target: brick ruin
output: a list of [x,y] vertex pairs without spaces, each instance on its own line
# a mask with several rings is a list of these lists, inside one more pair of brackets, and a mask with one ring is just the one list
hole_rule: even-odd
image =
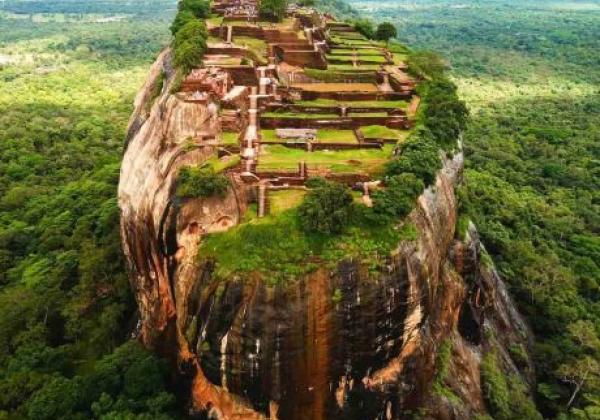
[[[411,129],[419,104],[419,97],[415,95],[415,80],[406,73],[406,64],[391,52],[387,45],[365,39],[350,25],[336,21],[309,8],[290,7],[284,20],[279,23],[258,21],[258,0],[220,0],[212,2],[212,12],[222,18],[206,20],[209,35],[208,46],[201,68],[194,69],[183,81],[178,95],[185,100],[205,103],[218,120],[203,136],[220,146],[219,157],[239,153],[240,163],[226,170],[231,180],[252,193],[247,195],[256,199],[259,218],[267,214],[269,193],[287,188],[302,189],[308,177],[320,176],[348,184],[363,193],[363,203],[370,205],[369,188],[379,186],[378,173],[361,169],[360,158],[342,160],[346,166],[358,161],[357,170],[333,170],[334,165],[312,164],[311,153],[327,153],[334,162],[336,153],[363,150],[381,151],[385,161],[384,148],[399,141],[395,134]],[[301,150],[303,155],[295,161],[293,157],[278,167],[270,151]],[[321,138],[321,133],[335,133],[338,138]],[[236,139],[235,143],[222,141],[226,135]],[[263,164],[266,157],[271,157],[267,165]],[[406,106],[393,106],[405,102]]]

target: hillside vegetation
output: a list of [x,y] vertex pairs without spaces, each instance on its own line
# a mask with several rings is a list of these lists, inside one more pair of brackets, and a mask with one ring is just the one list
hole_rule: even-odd
[[[164,362],[127,338],[135,328],[135,307],[121,254],[116,190],[125,128],[134,96],[159,50],[170,41],[169,26],[177,9],[174,0],[120,1],[116,0],[5,0],[0,13],[0,309],[0,418],[181,418],[182,402],[176,400]],[[545,416],[583,419],[600,418],[600,308],[598,303],[600,279],[600,184],[600,37],[600,7],[593,2],[491,1],[350,1],[359,14],[338,0],[320,0],[322,8],[349,17],[397,22],[398,38],[412,48],[439,50],[450,60],[452,79],[470,108],[471,120],[464,137],[467,157],[466,188],[461,191],[462,214],[476,223],[489,251],[536,334],[537,405]],[[491,394],[487,399],[495,418],[511,418],[498,401],[507,401],[506,379],[497,377],[491,357],[482,378]],[[285,239],[288,232],[280,228],[273,232]]]
[[121,254],[116,190],[125,129],[134,96],[156,54],[168,40],[171,2],[156,0],[128,3],[116,1],[8,1],[0,13],[0,196],[0,402],[0,418],[85,418],[94,417],[127,418],[143,414],[148,418],[161,418],[174,411],[175,397],[165,389],[167,374],[164,364],[134,341],[123,344],[132,330],[135,307]]
[[465,134],[467,162],[465,186],[461,194],[462,213],[475,222],[488,249],[536,334],[534,353],[539,384],[537,402],[544,415],[552,417],[568,411],[574,418],[595,418],[599,415],[600,375],[600,309],[598,305],[600,278],[600,194],[600,91],[599,50],[600,8],[597,3],[522,1],[499,2],[451,1],[435,2],[426,0],[406,2],[351,1],[352,5],[368,17],[396,21],[400,40],[413,47],[443,52],[451,65],[451,74],[471,112],[471,123]]

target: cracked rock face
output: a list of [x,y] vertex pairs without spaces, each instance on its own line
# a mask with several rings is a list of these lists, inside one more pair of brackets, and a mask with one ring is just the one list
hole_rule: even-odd
[[[447,161],[435,184],[423,193],[410,217],[418,232],[417,240],[400,243],[387,259],[384,270],[374,274],[353,261],[342,261],[334,271],[322,267],[290,284],[272,286],[253,276],[215,281],[210,264],[199,265],[197,256],[200,233],[223,230],[239,222],[246,209],[245,192],[234,185],[223,198],[179,200],[174,196],[174,180],[181,166],[203,163],[215,150],[213,145],[199,141],[191,148],[188,141],[214,124],[205,105],[186,102],[168,93],[173,79],[168,50],[153,65],[148,81],[137,97],[121,171],[119,198],[123,247],[140,312],[140,339],[149,347],[168,357],[188,388],[192,410],[206,412],[211,418],[238,419],[266,418],[293,419],[383,419],[402,418],[420,408],[432,418],[462,419],[486,412],[480,380],[481,356],[493,345],[500,350],[503,369],[531,381],[532,368],[517,370],[506,349],[511,343],[528,347],[529,333],[495,270],[480,263],[481,245],[472,226],[463,242],[455,239],[457,204],[454,192],[462,169],[462,153]],[[451,357],[443,383],[462,403],[457,404],[432,388],[440,369],[437,356],[442,345],[450,346]],[[150,95],[162,72],[167,78],[161,94],[155,99]]]

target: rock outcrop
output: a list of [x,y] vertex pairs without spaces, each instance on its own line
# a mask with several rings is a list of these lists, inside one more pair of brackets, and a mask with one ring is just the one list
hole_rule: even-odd
[[[210,418],[342,419],[404,418],[418,410],[427,418],[462,419],[486,413],[480,370],[482,355],[492,350],[499,355],[503,370],[531,383],[532,367],[528,359],[517,364],[510,358],[510,346],[528,349],[530,334],[493,267],[482,260],[484,251],[473,226],[457,235],[457,200],[454,190],[461,178],[462,153],[447,159],[433,186],[424,191],[409,218],[418,231],[415,240],[402,241],[388,257],[384,269],[376,273],[354,261],[341,261],[335,271],[322,267],[290,284],[270,286],[256,276],[215,281],[210,264],[198,264],[199,225],[215,231],[238,223],[245,210],[244,191],[231,187],[225,198],[178,200],[174,194],[175,175],[182,166],[204,162],[216,146],[198,141],[191,148],[188,140],[212,123],[205,105],[186,102],[169,93],[173,78],[169,52],[165,51],[153,66],[150,78],[138,96],[130,126],[119,188],[122,240],[140,313],[140,339],[149,347],[170,358],[189,391],[192,410],[208,413]],[[166,77],[160,96],[152,99],[152,93],[161,77]],[[449,360],[440,356],[449,352]]]

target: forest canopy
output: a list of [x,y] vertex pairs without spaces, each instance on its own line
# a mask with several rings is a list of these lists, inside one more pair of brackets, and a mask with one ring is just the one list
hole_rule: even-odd
[[376,21],[391,20],[396,24],[399,39],[416,49],[441,51],[445,60],[434,60],[432,53],[412,54],[411,65],[419,74],[434,73],[449,66],[452,80],[458,87],[458,95],[467,102],[471,116],[463,137],[466,159],[465,185],[460,194],[461,214],[475,223],[489,252],[534,331],[537,340],[533,350],[538,381],[536,402],[544,417],[556,417],[568,413],[573,418],[596,418],[600,410],[600,380],[598,342],[600,327],[600,269],[599,265],[600,199],[600,97],[597,86],[600,81],[600,47],[597,32],[600,10],[587,2],[497,1],[486,2],[422,0],[384,4],[375,0],[349,1],[366,17]]
[[0,166],[0,359],[0,418],[139,418],[179,418],[164,362],[127,338],[135,325],[135,305],[125,270],[119,236],[119,216],[116,194],[125,129],[134,97],[158,51],[168,43],[173,4],[167,1],[150,0],[134,4],[115,1],[7,1],[0,15],[0,58],[9,57],[0,69],[0,136],[2,143]]

